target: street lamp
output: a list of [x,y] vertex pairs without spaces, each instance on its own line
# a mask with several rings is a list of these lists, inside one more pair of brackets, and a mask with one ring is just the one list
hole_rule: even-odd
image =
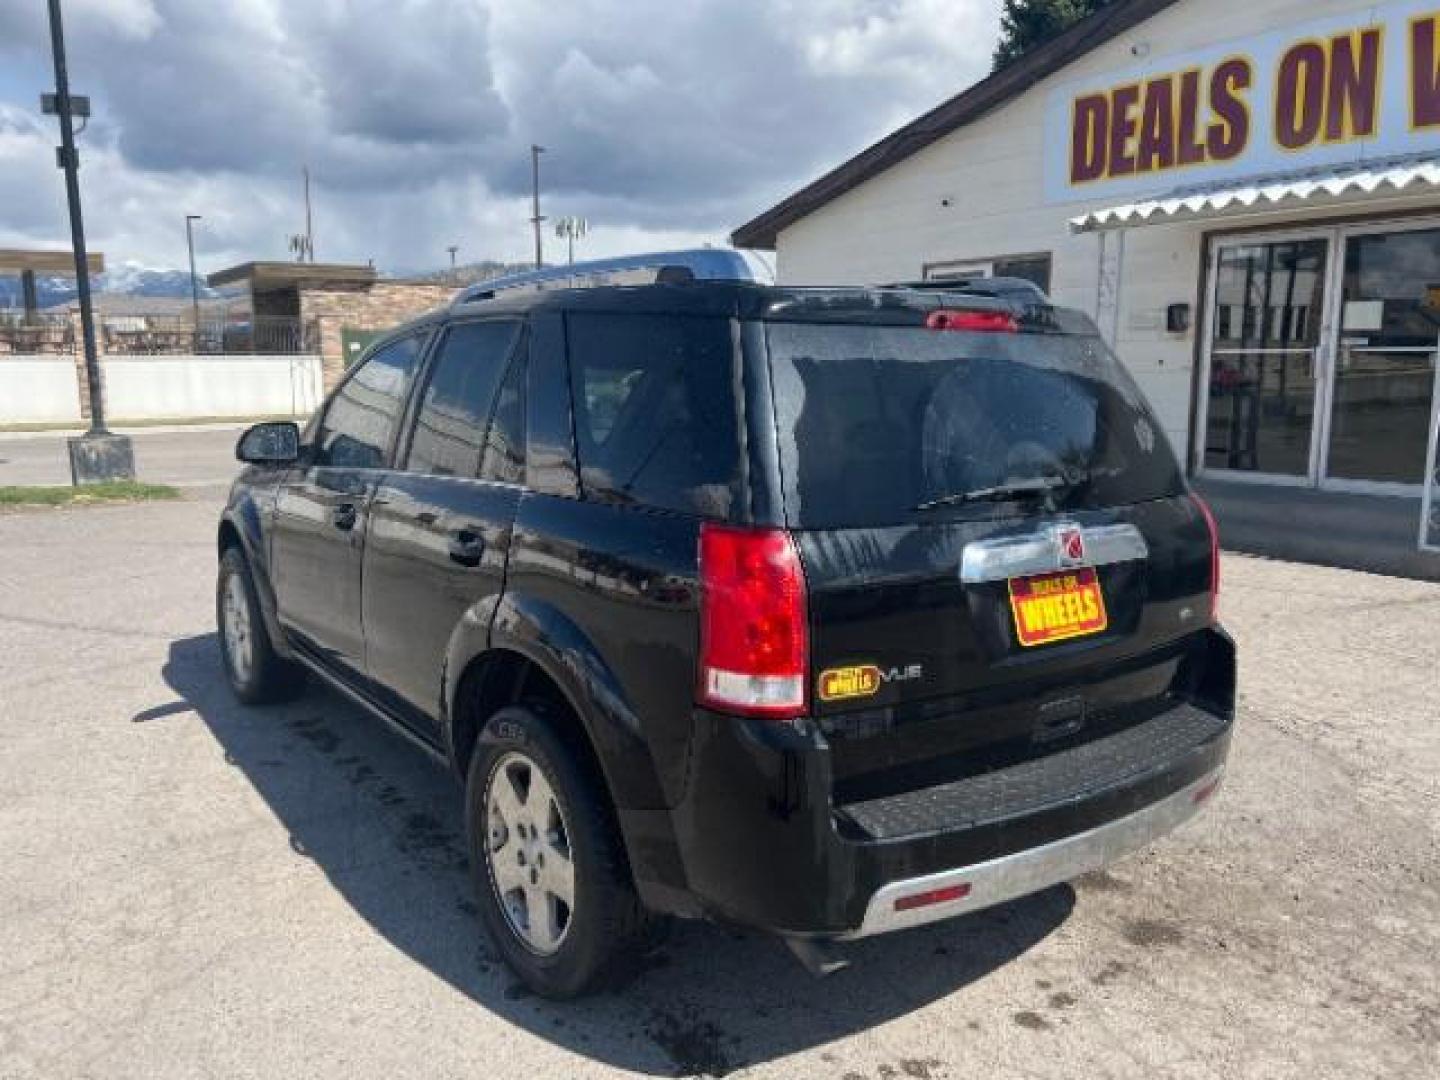
[[[59,116],[61,140],[57,161],[64,172],[80,309],[91,424],[85,436],[67,441],[73,482],[78,484],[134,478],[133,446],[127,437],[110,434],[105,425],[103,390],[97,352],[78,172],[79,159],[75,144],[74,115],[88,115],[88,103],[70,94],[60,0],[47,0],[56,87],[53,98],[53,112]],[[52,101],[42,99],[42,104],[49,113]]]
[[555,234],[558,238],[565,239],[568,243],[568,260],[571,265],[574,261],[574,244],[577,239],[583,239],[588,233],[588,222],[584,217],[570,216],[558,218],[555,225]]
[[535,270],[543,269],[543,251],[541,226],[545,219],[540,212],[539,175],[539,156],[546,151],[544,147],[532,144],[531,150],[532,164],[532,216],[531,220],[534,232],[535,254]]
[[195,335],[195,348],[198,353],[200,344],[200,314],[195,255],[193,236],[193,223],[204,219],[199,215],[187,214],[185,218],[192,298],[193,324]]

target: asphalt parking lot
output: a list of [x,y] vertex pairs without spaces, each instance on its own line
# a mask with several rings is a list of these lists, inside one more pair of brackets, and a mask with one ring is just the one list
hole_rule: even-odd
[[212,613],[214,495],[196,487],[183,502],[0,515],[0,1077],[602,1077],[629,1074],[855,1078],[1080,1077],[1435,1077],[1440,1060],[1440,586],[1238,557],[1226,558],[1223,608],[1242,646],[1242,714],[1228,783],[1207,813],[1142,857],[999,910],[855,947],[850,971],[816,983],[773,941],[708,925],[681,926],[641,980],[615,994],[564,1006],[529,998],[496,960],[477,923],[462,853],[457,790],[444,772],[331,693],[316,689],[286,708],[251,710],[234,705],[222,684]]

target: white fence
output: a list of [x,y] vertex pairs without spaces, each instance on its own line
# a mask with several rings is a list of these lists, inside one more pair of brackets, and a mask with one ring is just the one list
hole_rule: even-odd
[[244,417],[268,415],[307,415],[319,405],[322,393],[321,361],[317,356],[230,355],[220,356],[162,355],[150,356],[106,357],[101,364],[108,416],[118,419],[150,419],[208,417]]
[[[149,355],[104,357],[100,360],[108,419],[115,421],[168,419],[179,420],[207,417],[240,418],[275,415],[306,416],[317,408],[323,395],[322,361],[315,355]],[[81,413],[75,361],[69,357],[5,357],[0,357],[0,423],[79,421]]]
[[0,357],[0,423],[72,423],[81,421],[81,413],[78,376],[74,360],[68,356],[37,355],[30,357]]

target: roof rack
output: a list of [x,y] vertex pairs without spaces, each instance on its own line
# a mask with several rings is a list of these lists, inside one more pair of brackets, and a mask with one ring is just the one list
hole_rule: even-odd
[[545,268],[498,277],[466,288],[452,302],[456,305],[491,299],[502,292],[551,290],[687,282],[700,280],[772,283],[773,274],[765,263],[751,252],[707,248],[632,255]]

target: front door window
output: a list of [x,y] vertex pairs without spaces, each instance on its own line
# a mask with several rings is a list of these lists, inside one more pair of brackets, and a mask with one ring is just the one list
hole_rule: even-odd
[[1205,464],[1207,468],[1303,477],[1309,474],[1312,436],[1316,415],[1317,359],[1320,342],[1328,244],[1324,238],[1223,246],[1217,256],[1214,308],[1212,312]]
[[1437,344],[1440,340],[1440,228],[1349,237],[1345,245],[1339,343],[1332,400],[1326,477],[1334,480],[1418,484],[1425,479],[1425,459],[1433,409]]

